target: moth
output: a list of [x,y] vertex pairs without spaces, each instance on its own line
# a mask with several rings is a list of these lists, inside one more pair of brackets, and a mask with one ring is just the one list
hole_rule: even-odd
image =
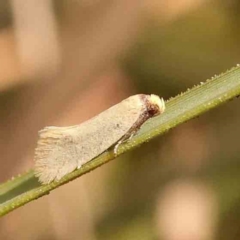
[[67,174],[79,168],[111,147],[114,146],[114,154],[117,154],[118,148],[120,144],[132,138],[137,132],[145,121],[164,112],[165,108],[164,100],[156,95],[149,95],[139,94],[131,96],[94,117],[79,125],[64,127],[47,127],[39,131],[39,138],[35,152],[35,174],[41,183],[46,184],[53,181],[57,181]]

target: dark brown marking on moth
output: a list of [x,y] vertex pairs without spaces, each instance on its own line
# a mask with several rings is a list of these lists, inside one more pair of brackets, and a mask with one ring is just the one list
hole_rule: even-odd
[[142,94],[140,97],[143,102],[142,111],[142,113],[138,119],[133,125],[130,129],[129,132],[133,132],[134,130],[138,131],[139,129],[143,124],[146,121],[150,118],[151,118],[162,113],[161,111],[162,111],[157,103],[153,103],[150,99],[150,95],[146,95]]
[[161,110],[159,105],[157,103],[153,103],[151,100],[151,99],[150,95],[145,95],[143,94],[140,96],[143,102],[143,106],[145,106],[148,114],[148,118],[150,118],[160,114],[162,110]]
[[139,130],[143,124],[145,122],[149,119],[157,115],[161,114],[164,110],[165,109],[160,109],[160,108],[159,104],[155,103],[156,102],[151,101],[150,95],[148,95],[140,94],[140,98],[143,103],[142,106],[142,112],[137,120],[132,126],[129,130],[119,141],[115,146],[114,148],[114,152],[116,155],[116,152],[120,144],[127,141],[133,137]]

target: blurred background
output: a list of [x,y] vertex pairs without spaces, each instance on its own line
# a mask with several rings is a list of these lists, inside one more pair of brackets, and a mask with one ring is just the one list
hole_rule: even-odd
[[[201,0],[130,0],[54,0],[6,0],[0,3],[0,182],[34,167],[33,157],[39,130],[48,125],[63,126],[78,124],[92,117],[128,96],[138,93],[153,93],[167,99],[199,83],[236,65],[240,60],[240,34],[239,30],[240,18],[240,2],[236,0],[217,0],[213,1]],[[166,134],[70,183],[55,190],[49,195],[32,202],[12,212],[0,220],[0,238],[6,240],[17,239],[51,239],[55,240],[68,239],[100,240],[104,239],[197,240],[234,240],[240,238],[240,176],[239,119],[240,115],[239,100],[234,100],[176,128]]]

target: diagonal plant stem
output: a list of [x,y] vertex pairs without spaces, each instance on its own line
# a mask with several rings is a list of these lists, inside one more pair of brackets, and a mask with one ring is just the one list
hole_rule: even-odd
[[[186,121],[202,114],[207,111],[240,95],[240,67],[238,66],[228,71],[205,82],[167,101],[166,106],[166,112],[162,115],[149,120],[131,140],[119,146],[117,155],[122,154],[160,135],[174,127]],[[81,168],[65,176],[59,182],[55,182],[45,185],[41,185],[36,179],[32,170],[0,185],[0,215],[4,215],[13,210],[29,202],[45,195],[56,188],[86,173],[91,171],[115,158],[112,148],[96,158],[82,166]]]

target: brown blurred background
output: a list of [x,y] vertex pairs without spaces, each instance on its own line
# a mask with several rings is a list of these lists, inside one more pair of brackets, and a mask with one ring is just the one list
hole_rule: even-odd
[[[199,0],[149,0],[114,0],[60,0],[56,1],[44,0],[8,0],[0,2],[0,149],[1,157],[0,178],[1,182],[33,167],[33,157],[39,130],[48,125],[64,126],[78,124],[134,93],[155,93],[167,99],[213,76],[226,70],[240,62],[240,30],[240,3],[236,0],[218,0],[213,1]],[[22,207],[0,219],[0,239],[37,239],[83,239],[89,240],[116,239],[185,240],[240,239],[240,176],[239,119],[240,115],[239,100],[234,100],[200,117],[182,125],[168,133],[124,156],[54,191],[49,195]]]

